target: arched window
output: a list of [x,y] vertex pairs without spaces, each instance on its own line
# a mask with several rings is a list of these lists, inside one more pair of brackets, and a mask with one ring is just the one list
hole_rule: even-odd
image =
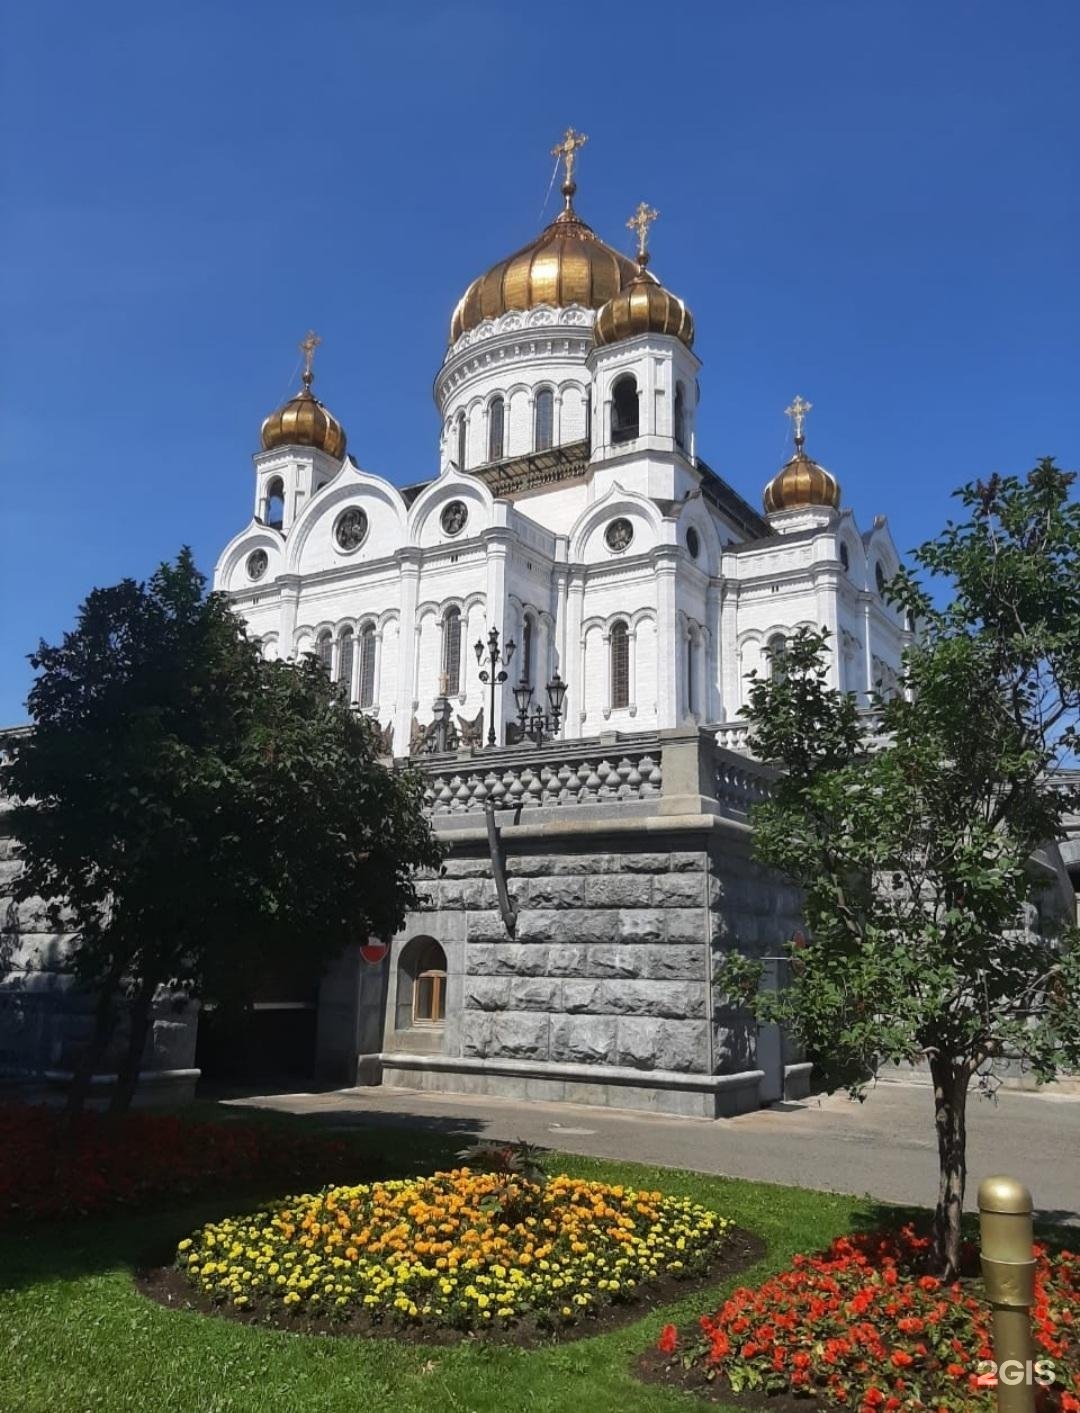
[[415,1026],[441,1025],[445,1019],[445,1003],[447,960],[443,948],[432,937],[420,936],[410,940],[400,953],[398,970],[395,1012],[395,1025],[397,1030],[406,1030]]
[[375,624],[367,623],[360,632],[359,706],[367,708],[374,704],[375,684],[376,634]]
[[554,435],[554,394],[550,388],[543,388],[538,391],[535,398],[534,415],[534,450],[540,451],[552,448]]
[[629,643],[629,633],[627,623],[620,621],[614,624],[609,632],[611,705],[612,709],[628,708],[630,704]]
[[531,614],[526,614],[523,621],[522,630],[520,681],[533,686],[533,657],[534,629],[533,620]]
[[850,553],[846,542],[841,541],[839,551],[841,563],[845,572],[848,572],[850,568]]
[[351,699],[352,689],[352,675],[354,656],[354,635],[351,627],[344,627],[339,634],[338,643],[336,681],[345,687],[347,696]]
[[446,691],[448,695],[457,695],[460,689],[461,653],[461,614],[458,608],[452,607],[446,610],[443,620],[442,670],[446,680]]
[[275,478],[268,483],[266,494],[265,522],[270,528],[281,529],[283,524],[284,506],[284,482],[279,478]]
[[464,411],[459,413],[457,419],[457,470],[464,470],[466,466],[467,438],[467,425]]
[[435,1025],[443,1023],[445,1016],[445,998],[447,963],[444,949],[436,942],[430,941],[419,956],[413,986],[412,1023],[416,1025]]
[[325,630],[318,636],[316,651],[320,664],[329,675],[331,670],[333,658],[333,638],[329,630]]
[[676,387],[674,403],[674,439],[677,446],[682,450],[687,450],[685,395],[683,383],[679,382]]
[[886,588],[886,576],[881,562],[879,560],[875,566],[875,577],[876,587],[879,595],[884,595]]
[[697,710],[696,699],[697,640],[695,632],[691,631],[687,639],[686,661],[687,669],[686,694],[687,712],[692,714]]
[[489,405],[488,414],[488,461],[496,461],[502,459],[504,455],[504,430],[505,414],[504,401],[501,396],[496,396]]
[[611,425],[611,444],[619,444],[636,439],[639,434],[639,420],[638,391],[636,381],[632,375],[625,375],[616,381],[612,390]]
[[769,676],[775,679],[781,679],[785,675],[786,669],[787,640],[784,634],[777,633],[771,636],[767,643],[767,652],[769,668]]

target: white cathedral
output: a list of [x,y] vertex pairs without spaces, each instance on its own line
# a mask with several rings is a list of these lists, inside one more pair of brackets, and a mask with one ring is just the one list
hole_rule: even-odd
[[[256,456],[253,517],[223,551],[214,575],[270,658],[316,652],[359,709],[378,718],[387,752],[401,757],[419,749],[442,701],[449,698],[465,746],[514,740],[515,688],[531,687],[540,705],[555,674],[566,688],[561,733],[565,740],[697,725],[716,726],[721,743],[736,744],[749,671],[765,666],[765,650],[804,623],[829,629],[832,684],[860,698],[894,685],[909,633],[880,590],[899,562],[883,517],[862,533],[841,501],[839,482],[804,451],[804,401],[793,401],[794,454],[765,485],[761,512],[711,470],[699,451],[699,370],[691,311],[649,269],[648,228],[656,213],[643,204],[628,225],[638,233],[636,260],[604,243],[575,211],[574,159],[584,138],[571,130],[556,150],[565,163],[564,210],[531,242],[472,281],[454,311],[434,393],[441,421],[438,477],[403,488],[362,468],[347,450],[345,429],[311,392],[314,336],[308,336],[302,390],[265,420]],[[517,647],[491,713],[479,650],[493,629]]]

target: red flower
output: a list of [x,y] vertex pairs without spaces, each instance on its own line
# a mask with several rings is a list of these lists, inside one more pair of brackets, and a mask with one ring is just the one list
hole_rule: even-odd
[[669,1323],[664,1326],[657,1344],[657,1349],[666,1354],[674,1352],[678,1345],[678,1335],[675,1325]]

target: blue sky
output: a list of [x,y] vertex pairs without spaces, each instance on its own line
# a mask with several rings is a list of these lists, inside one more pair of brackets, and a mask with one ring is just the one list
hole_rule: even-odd
[[470,278],[537,232],[553,163],[547,152],[568,123],[590,134],[579,168],[578,210],[609,242],[632,246],[623,222],[642,197],[660,208],[652,267],[695,311],[703,368],[699,442],[703,456],[754,503],[788,445],[783,408],[797,391],[813,401],[807,448],[836,474],[861,523],[885,512],[902,550],[934,532],[949,512],[948,490],[975,475],[1026,470],[1043,453],[1076,468],[1079,306],[1075,80],[1080,54],[1080,7],[1072,0],[703,0],[699,3],[325,3],[66,3],[8,6],[1,38],[4,220],[0,232],[0,446],[4,491],[0,525],[0,724],[21,720],[34,642],[59,637],[90,587],[146,573],[187,541],[205,570],[251,512],[251,455],[262,417],[295,387],[298,341],[310,325],[322,334],[315,389],[344,423],[359,464],[403,484],[435,474],[438,423],[430,394],[453,305]]

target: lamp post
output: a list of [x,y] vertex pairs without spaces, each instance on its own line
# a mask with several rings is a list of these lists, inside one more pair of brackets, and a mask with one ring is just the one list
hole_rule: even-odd
[[528,736],[539,748],[546,739],[553,739],[558,733],[567,686],[562,680],[559,673],[555,672],[545,689],[550,709],[546,713],[538,703],[530,714],[530,707],[533,691],[532,687],[524,679],[513,691],[518,710],[518,721],[523,737]]
[[440,675],[439,694],[434,704],[434,716],[429,739],[428,750],[432,753],[444,753],[451,749],[451,739],[453,732],[451,721],[452,708],[448,699],[448,675],[444,673]]
[[[508,667],[516,649],[513,639],[508,639],[504,648],[500,651],[498,630],[494,626],[489,631],[486,646],[482,638],[475,643],[476,658],[481,667],[479,674],[480,681],[490,686],[490,713],[487,740],[488,747],[493,747],[498,743],[495,727],[495,701],[496,687],[507,680],[508,672],[503,669]],[[486,660],[488,667],[482,666]]]

